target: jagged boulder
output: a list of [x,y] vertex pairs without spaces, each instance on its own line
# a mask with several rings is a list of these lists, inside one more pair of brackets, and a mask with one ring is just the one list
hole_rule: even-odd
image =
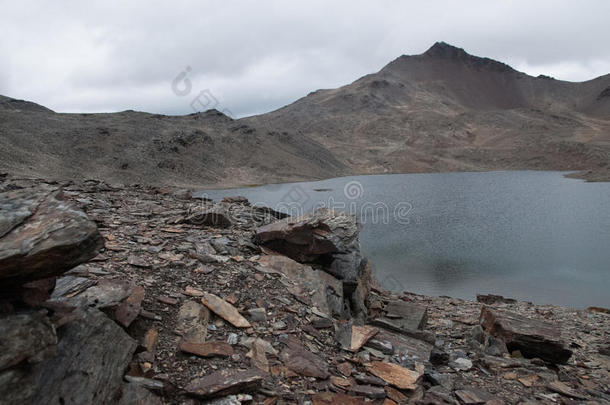
[[323,264],[326,271],[349,285],[356,286],[359,278],[365,266],[360,249],[359,230],[355,217],[349,214],[338,212],[325,208],[321,208],[310,214],[297,217],[290,217],[258,228],[255,235],[256,242],[302,263],[318,263]]
[[117,393],[121,388],[125,370],[131,360],[137,344],[124,330],[99,310],[92,308],[84,309],[81,318],[64,326],[60,333],[56,356],[37,364],[33,372],[36,384],[35,394],[32,403],[95,404],[115,403]]
[[49,186],[15,190],[0,194],[0,278],[1,284],[0,295],[15,293],[15,287],[34,281],[56,276],[95,256],[104,243],[95,225],[83,212],[64,200],[61,191]]
[[560,329],[553,323],[526,317],[513,312],[496,310],[489,307],[483,307],[480,316],[480,324],[487,333],[504,341],[509,351],[518,350],[526,357],[537,357],[548,362],[562,364],[566,363],[572,354],[561,339]]
[[0,371],[16,366],[23,362],[34,363],[43,359],[47,356],[54,354],[55,346],[57,343],[57,338],[55,328],[43,311],[28,313],[16,314],[0,317]]
[[268,268],[286,275],[295,285],[288,290],[302,302],[306,302],[330,317],[335,316],[340,317],[344,315],[344,300],[342,283],[331,275],[319,270],[314,270],[310,267],[299,263],[285,256],[279,255],[263,255],[259,260],[260,264]]
[[123,383],[123,374],[132,357],[137,344],[124,330],[100,311],[94,308],[83,308],[75,320],[61,327],[56,334],[55,329],[46,317],[42,313],[21,314],[13,315],[0,320],[0,346],[4,354],[0,358],[1,365],[0,378],[0,404],[17,403],[58,404],[105,404],[116,403]]

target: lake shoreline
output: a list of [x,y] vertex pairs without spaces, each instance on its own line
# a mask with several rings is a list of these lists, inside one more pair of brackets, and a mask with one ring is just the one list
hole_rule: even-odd
[[224,190],[261,187],[262,186],[278,185],[290,183],[321,182],[327,180],[338,178],[347,178],[359,176],[409,175],[451,174],[454,173],[484,173],[507,172],[556,172],[563,173],[566,178],[578,179],[593,183],[601,183],[610,182],[610,169],[589,170],[589,169],[577,170],[530,169],[527,168],[523,169],[487,169],[467,171],[442,171],[420,172],[402,172],[370,173],[366,172],[349,174],[337,177],[309,178],[291,180],[286,178],[286,181],[274,183],[229,183],[205,185],[182,184],[178,184],[172,187],[185,187],[196,191],[195,193],[205,192],[205,190]]
[[578,179],[565,179],[571,172],[525,171],[497,171],[489,172],[372,175],[343,177],[320,181],[277,184],[249,188],[203,191],[193,195],[215,199],[239,194],[249,199],[252,204],[266,206],[295,216],[310,213],[322,206],[355,214],[362,225],[361,241],[363,250],[374,264],[376,276],[392,290],[405,289],[428,295],[447,295],[464,298],[473,298],[482,290],[516,298],[579,308],[595,305],[610,306],[610,302],[602,286],[610,283],[605,267],[610,260],[605,244],[610,243],[610,219],[602,201],[610,199],[609,183],[588,183]]
[[[480,296],[481,302],[386,291],[363,272],[359,277],[367,315],[341,317],[324,314],[325,301],[330,305],[340,287],[331,295],[315,295],[311,282],[337,283],[321,268],[312,272],[308,267],[260,247],[255,236],[260,225],[276,223],[273,212],[249,208],[247,201],[237,198],[203,204],[181,189],[142,187],[115,187],[99,182],[62,184],[65,199],[84,211],[99,228],[105,247],[93,261],[82,264],[57,281],[60,286],[70,279],[71,289],[58,292],[61,302],[77,306],[82,296],[104,299],[111,286],[124,285],[143,288],[138,310],[131,326],[117,325],[126,319],[111,307],[95,316],[106,318],[123,339],[141,343],[142,350],[121,360],[130,365],[124,382],[112,382],[125,395],[132,390],[154,404],[161,397],[169,405],[210,398],[210,388],[219,371],[230,373],[222,382],[226,399],[249,398],[257,403],[312,401],[316,404],[342,402],[391,404],[421,401],[431,403],[475,397],[488,404],[513,403],[526,399],[546,402],[572,398],[607,401],[610,349],[605,338],[610,332],[610,314],[604,309],[577,311],[553,305],[536,305],[495,296]],[[482,319],[490,307],[497,322],[502,322],[501,314],[514,313],[520,316],[516,332],[527,333],[524,322],[533,322],[538,329],[551,324],[563,348],[571,353],[569,359],[549,357],[542,351],[534,358],[526,346],[506,342]],[[185,345],[184,312],[190,307],[207,314],[200,319],[203,328],[188,332],[204,334],[204,346]],[[58,317],[59,305],[47,310],[52,319],[65,323],[57,327],[65,337],[77,325],[89,322],[91,308],[74,320]],[[41,185],[42,181],[4,179],[0,184],[3,192]],[[0,388],[4,399],[27,392],[27,382]],[[208,212],[229,213],[231,226],[213,217]],[[85,349],[80,352],[80,360],[95,359],[96,351]],[[119,301],[126,299],[133,303],[136,292],[128,289]],[[556,345],[554,331],[540,345]],[[60,354],[68,359],[72,354],[64,345]],[[237,327],[243,315],[249,326]],[[223,303],[210,301],[209,294],[219,297]],[[53,355],[41,363],[55,365]],[[234,308],[239,312],[229,315],[225,308]],[[88,389],[90,382],[83,381],[81,390]],[[397,381],[392,372],[403,376]],[[284,273],[292,267],[297,273]]]

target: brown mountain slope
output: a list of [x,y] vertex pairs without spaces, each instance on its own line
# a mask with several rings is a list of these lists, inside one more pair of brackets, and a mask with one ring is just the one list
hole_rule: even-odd
[[343,174],[346,168],[325,149],[314,141],[286,133],[263,130],[238,122],[212,109],[206,113],[175,117],[129,111],[105,114],[59,114],[32,103],[5,98],[0,101],[0,170],[21,174],[56,179],[102,179],[110,182],[179,185],[207,185],[228,186],[318,178]]
[[277,111],[243,120],[279,129],[291,129],[324,145],[356,173],[409,172],[501,169],[583,169],[606,170],[610,159],[610,74],[581,84],[561,81],[546,77],[531,77],[499,62],[470,55],[463,50],[444,43],[437,43],[424,54],[399,57],[377,73],[366,76],[349,85],[334,90],[319,90]]
[[234,120],[215,111],[178,117],[128,111],[108,114],[59,114],[33,103],[0,96],[0,170],[49,178],[96,178],[113,182],[228,186],[323,178],[349,174],[514,169],[586,170],[585,178],[610,181],[610,75],[579,83],[560,81],[545,76],[531,77],[497,61],[470,55],[463,50],[444,43],[437,43],[422,55],[399,57],[377,72],[337,89],[316,91],[289,105],[267,114]]

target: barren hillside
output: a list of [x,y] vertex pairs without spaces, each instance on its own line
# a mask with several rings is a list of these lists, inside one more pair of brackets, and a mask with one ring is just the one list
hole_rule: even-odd
[[582,176],[594,180],[608,180],[610,176],[610,75],[579,83],[560,81],[546,76],[532,77],[494,60],[470,55],[463,50],[444,43],[437,43],[422,55],[400,56],[379,71],[338,89],[318,90],[287,106],[266,114],[234,120],[216,111],[177,117],[129,111],[105,114],[60,114],[33,103],[0,96],[0,170],[49,178],[93,178],[125,183],[134,183],[226,186],[324,178],[350,174],[519,169],[583,170]]
[[580,84],[561,81],[545,76],[531,77],[497,61],[470,55],[463,50],[444,43],[437,43],[424,54],[397,58],[377,73],[369,75],[338,89],[316,91],[290,105],[265,115],[248,118],[245,122],[263,124],[280,130],[289,128],[301,135],[321,143],[356,173],[413,172],[506,169],[591,169],[598,174],[607,170],[610,154],[610,74]]

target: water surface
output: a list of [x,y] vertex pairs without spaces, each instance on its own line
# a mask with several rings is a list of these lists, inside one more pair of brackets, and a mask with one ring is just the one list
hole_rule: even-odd
[[361,235],[362,250],[371,261],[376,276],[385,288],[431,295],[444,295],[472,299],[479,293],[493,293],[543,304],[549,303],[580,308],[592,305],[610,307],[610,183],[587,183],[577,179],[566,179],[561,172],[518,171],[512,172],[460,173],[353,176],[314,182],[292,183],[239,189],[203,191],[208,197],[217,199],[223,196],[242,195],[255,203],[293,212],[311,212],[315,207],[323,205],[355,213],[363,224]]

